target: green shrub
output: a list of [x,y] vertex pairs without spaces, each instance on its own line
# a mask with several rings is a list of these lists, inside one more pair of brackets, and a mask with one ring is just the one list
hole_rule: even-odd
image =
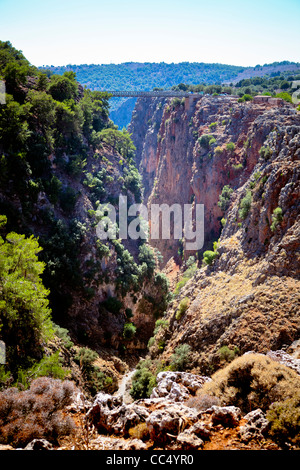
[[262,146],[259,151],[260,156],[266,160],[268,160],[271,156],[273,152],[272,151],[269,146],[266,147]]
[[215,259],[218,255],[218,252],[209,250],[208,250],[203,253],[203,260],[206,265],[211,265]]
[[119,314],[121,309],[123,308],[123,304],[120,300],[115,297],[109,297],[109,298],[102,302],[101,304],[105,309],[114,314]]
[[243,169],[243,164],[241,163],[237,164],[233,164],[232,167],[235,171],[239,171]]
[[190,301],[188,297],[184,297],[186,298],[182,299],[176,312],[176,320],[180,320],[189,307]]
[[170,365],[170,369],[174,371],[184,371],[189,361],[189,357],[191,348],[188,344],[184,343],[176,348],[174,353],[171,357]]
[[277,226],[281,223],[283,219],[282,210],[280,207],[276,207],[278,208],[275,208],[272,215],[272,219],[271,230],[274,231],[276,230]]
[[133,338],[136,332],[136,326],[132,323],[125,323],[123,331],[123,337],[125,340],[129,340]]
[[155,323],[155,326],[153,334],[156,335],[161,328],[165,328],[167,327],[169,323],[167,319],[161,318],[162,319],[158,319]]
[[98,391],[107,389],[105,388],[110,385],[108,379],[98,366],[93,363],[99,358],[98,354],[94,351],[87,347],[82,347],[84,348],[80,348],[75,357],[75,360],[79,365],[81,369],[84,381],[84,387],[91,395],[95,395]]
[[[42,274],[46,265],[38,260],[38,255],[42,250],[37,240],[32,236],[28,238],[13,232],[7,234],[5,241],[0,235],[0,314],[1,338],[6,344],[6,367],[14,374],[19,369],[28,369],[34,363],[42,357],[44,343],[53,336],[53,326],[47,297],[49,292],[42,283]],[[1,226],[5,225],[7,219],[4,215],[0,221]]]
[[71,340],[68,330],[59,326],[60,325],[53,324],[54,330],[55,335],[59,337],[62,341],[65,348],[70,349],[74,344]]
[[247,216],[250,210],[252,202],[252,194],[250,190],[249,189],[246,193],[245,197],[243,198],[242,199],[240,203],[239,216],[242,220],[246,219]]
[[216,155],[220,155],[223,151],[222,147],[221,146],[217,146],[214,150],[214,152]]
[[151,394],[153,389],[156,385],[156,377],[150,369],[146,361],[142,361],[137,367],[137,369],[132,379],[132,386],[130,392],[130,394],[134,399],[149,398]]
[[73,211],[77,200],[78,199],[78,195],[76,191],[71,187],[67,187],[61,191],[59,197],[59,201],[62,208],[65,212],[69,213]]
[[187,268],[184,272],[182,277],[178,283],[177,282],[174,292],[175,296],[176,295],[180,292],[181,288],[187,283],[189,279],[191,279],[197,270],[197,262],[195,262],[195,258],[191,256],[187,261],[186,264]]
[[253,99],[252,95],[248,94],[244,94],[241,98],[238,99],[238,102],[242,102],[249,101],[253,100]]
[[228,209],[230,201],[231,196],[233,192],[233,190],[229,185],[225,185],[223,188],[221,193],[219,197],[218,205],[224,213],[227,209]]
[[226,148],[228,151],[233,152],[235,149],[235,144],[233,142],[229,142],[228,144],[227,142]]
[[203,134],[198,140],[199,143],[201,147],[202,147],[208,150],[210,141],[213,137],[214,136],[207,134]]
[[270,424],[270,434],[275,441],[279,442],[279,444],[283,445],[288,442],[300,448],[300,392],[298,391],[295,396],[284,401],[272,403],[266,415],[267,418]]
[[236,357],[239,353],[239,351],[237,347],[234,347],[234,349],[230,349],[228,346],[224,345],[219,350],[219,355],[220,359],[227,362],[231,362],[232,360],[236,358]]
[[275,95],[276,98],[280,98],[289,103],[292,103],[292,98],[290,94],[286,92],[281,92]]

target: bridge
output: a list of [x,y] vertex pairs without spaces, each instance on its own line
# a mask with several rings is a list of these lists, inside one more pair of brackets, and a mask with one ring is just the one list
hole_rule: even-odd
[[105,90],[105,92],[115,97],[164,97],[164,98],[168,97],[172,97],[187,98],[191,97],[196,98],[200,98],[204,93],[195,93],[180,91],[165,90],[145,91],[113,91]]

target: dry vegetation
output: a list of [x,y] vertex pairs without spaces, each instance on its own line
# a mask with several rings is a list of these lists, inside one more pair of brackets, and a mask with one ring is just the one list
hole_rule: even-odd
[[220,401],[221,405],[234,405],[240,407],[243,412],[247,413],[256,408],[260,408],[265,412],[273,402],[289,399],[293,397],[300,387],[300,377],[295,371],[263,355],[249,353],[232,361],[229,365],[215,373],[212,377],[212,382],[206,383],[200,393],[200,397],[203,393],[217,397]]
[[46,377],[42,377],[33,381],[29,389],[24,391],[20,391],[16,388],[9,388],[0,393],[0,442],[3,444],[9,444],[15,447],[24,447],[34,439],[43,438],[56,445],[62,437],[72,434],[75,430],[75,424],[71,417],[66,415],[63,410],[70,402],[72,396],[75,391],[75,385],[70,381],[63,381]]

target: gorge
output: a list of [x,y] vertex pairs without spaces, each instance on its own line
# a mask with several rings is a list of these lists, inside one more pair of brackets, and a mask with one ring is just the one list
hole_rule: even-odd
[[[35,401],[34,396],[56,397],[58,393],[72,419],[84,419],[91,436],[72,444],[84,448],[93,440],[92,448],[111,447],[113,438],[117,448],[149,449],[154,448],[186,449],[217,448],[228,431],[227,448],[281,448],[299,446],[299,422],[290,426],[290,416],[299,416],[300,304],[299,257],[300,230],[299,199],[300,113],[296,106],[282,99],[257,98],[243,99],[233,94],[211,93],[188,101],[177,98],[138,98],[128,130],[119,130],[109,117],[109,95],[81,87],[72,71],[59,75],[48,75],[31,66],[22,54],[7,43],[0,42],[0,69],[6,80],[6,103],[0,106],[0,299],[1,339],[6,343],[6,363],[0,366],[0,406],[1,410],[0,443],[24,448],[32,439],[45,437],[56,446],[70,448],[69,438],[55,435],[55,429],[72,429],[62,421],[61,427],[43,425],[22,429],[23,415]],[[146,240],[127,238],[99,239],[96,228],[105,216],[105,207],[113,207],[119,218],[119,195],[125,196],[128,204],[192,206],[194,213],[197,205],[204,206],[204,245],[196,250],[188,250],[186,233],[178,240],[171,227],[171,239],[153,238]],[[17,419],[22,433],[13,433],[13,419]],[[15,403],[22,405],[15,413],[8,413]],[[70,399],[74,385],[78,400]],[[252,421],[256,422],[255,432],[249,431]],[[114,228],[119,236],[120,225]]]

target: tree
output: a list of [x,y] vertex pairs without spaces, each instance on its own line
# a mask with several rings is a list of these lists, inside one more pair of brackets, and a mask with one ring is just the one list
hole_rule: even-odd
[[280,98],[287,102],[292,103],[292,98],[290,94],[286,92],[282,92],[277,94],[276,93],[276,98]]
[[223,188],[221,193],[219,197],[218,205],[224,213],[227,209],[228,209],[230,201],[231,196],[233,192],[233,190],[229,185],[225,185]]
[[51,80],[49,87],[49,91],[53,98],[58,101],[63,101],[72,99],[76,99],[78,94],[78,84],[76,80],[76,74],[73,72],[65,72],[62,76],[58,75],[52,75]]
[[[48,306],[48,296],[49,292],[42,283],[41,276],[44,270],[44,263],[38,261],[37,255],[42,249],[33,235],[28,238],[14,232],[9,232],[4,240],[0,235],[0,326],[1,336],[6,345],[8,367],[12,372],[21,367],[30,367],[36,359],[42,359],[42,345],[53,333],[51,317],[51,312]],[[4,226],[7,218],[3,215],[0,220],[0,225]]]

